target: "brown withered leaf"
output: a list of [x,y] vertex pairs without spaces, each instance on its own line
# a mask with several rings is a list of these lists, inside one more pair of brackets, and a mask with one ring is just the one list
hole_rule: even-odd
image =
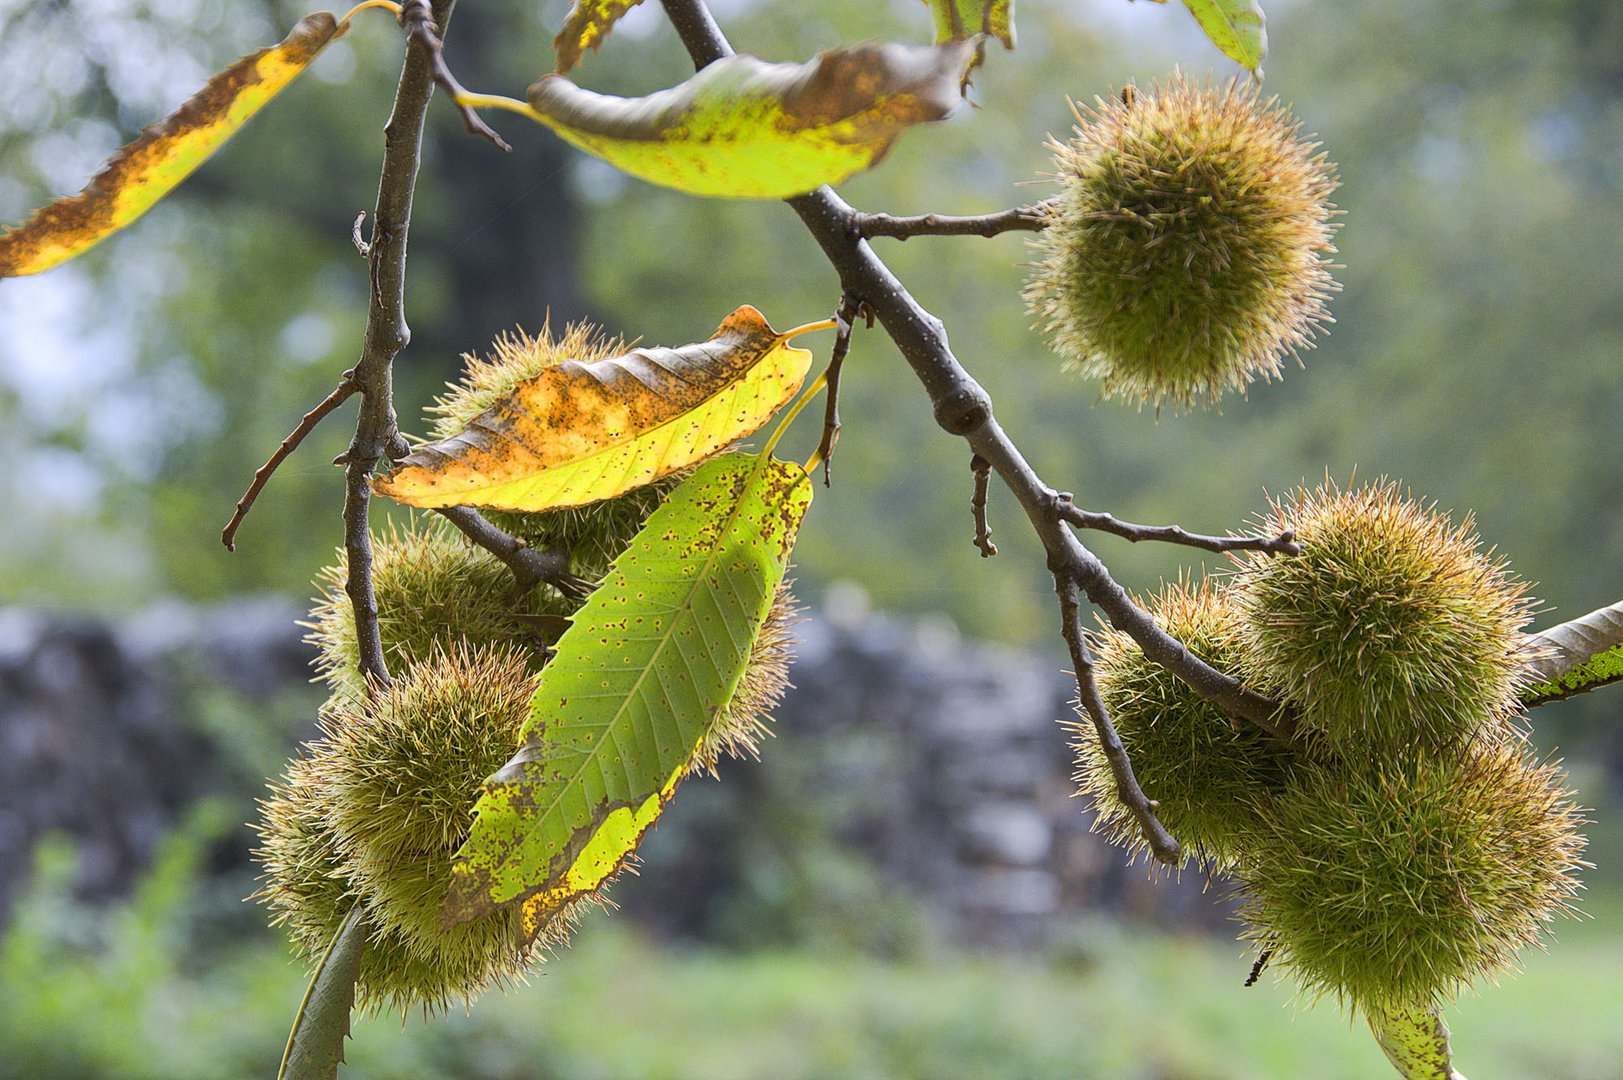
[[166,120],[151,126],[110,160],[79,195],[61,198],[38,211],[29,221],[0,235],[0,278],[38,273],[71,259],[135,220],[176,187],[302,71],[342,29],[333,16],[323,11],[303,19],[279,45],[248,55],[215,76]]
[[705,459],[758,429],[801,385],[812,358],[808,351],[790,346],[753,307],[743,306],[729,316],[709,340],[676,348],[651,347],[584,364],[568,359],[519,384],[455,436],[418,447],[391,476],[375,481],[375,490],[405,504],[426,507],[469,505],[528,511],[584,505],[619,495]]
[[1623,680],[1623,601],[1529,636],[1526,680],[1529,684],[1522,693],[1522,705],[1530,707],[1588,691],[1609,683]]

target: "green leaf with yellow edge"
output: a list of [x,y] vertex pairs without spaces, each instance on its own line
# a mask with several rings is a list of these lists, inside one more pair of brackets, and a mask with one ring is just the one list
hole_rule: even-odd
[[[883,160],[900,132],[913,125],[945,118],[961,100],[960,80],[975,53],[969,41],[934,46],[866,45],[826,52],[803,64],[773,64],[743,54],[716,61],[680,85],[642,98],[628,99],[592,93],[557,75],[546,75],[529,89],[527,113],[570,143],[641,179],[696,195],[755,198],[785,198],[840,181]],[[473,104],[499,104],[498,100],[473,98]]]
[[1012,18],[1013,0],[924,0],[932,8],[935,20],[937,43],[965,40],[983,34],[995,37],[1009,50],[1015,47],[1015,34]]
[[562,907],[596,892],[632,855],[643,834],[654,825],[682,777],[703,764],[705,740],[731,701],[784,574],[800,521],[812,498],[812,484],[802,467],[763,455],[727,454],[705,463],[658,507],[558,642],[535,695],[522,749],[486,783],[469,839],[457,854],[445,909],[448,923],[467,921],[504,904],[524,899],[526,924],[539,926]]
[[1623,601],[1529,636],[1528,642],[1531,658],[1526,665],[1529,683],[1522,695],[1522,703],[1529,707],[1572,696],[1623,679]]
[[746,305],[731,313],[708,341],[673,348],[651,347],[588,363],[564,361],[517,385],[454,437],[418,447],[390,476],[376,481],[375,490],[405,504],[426,507],[468,505],[526,511],[585,505],[632,490],[713,455],[756,430],[801,387],[812,354],[787,343],[796,331],[778,335],[755,308]]
[[1257,0],[1183,0],[1212,43],[1228,57],[1257,74],[1267,53],[1267,38],[1264,14]]
[[597,50],[618,20],[643,0],[576,0],[553,44],[556,52],[556,73],[565,74],[578,65],[587,49]]
[[39,210],[29,221],[0,235],[0,278],[43,272],[86,251],[102,239],[138,219],[193,172],[257,112],[300,74],[328,43],[348,28],[323,11],[303,19],[279,45],[246,56],[216,76],[166,120],[149,128],[111,159],[79,195],[62,198]]
[[278,1080],[334,1080],[344,1059],[343,1041],[348,1036],[357,980],[368,933],[361,907],[357,904],[340,926],[313,976],[297,1014],[278,1075]]
[[1416,1006],[1404,1008],[1394,1007],[1370,1015],[1368,1020],[1379,1044],[1391,1063],[1404,1080],[1466,1080],[1454,1069],[1449,1039],[1450,1033],[1437,1008]]

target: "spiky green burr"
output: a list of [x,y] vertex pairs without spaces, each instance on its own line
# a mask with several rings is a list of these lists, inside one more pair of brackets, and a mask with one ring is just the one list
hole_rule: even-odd
[[[1254,819],[1270,793],[1282,785],[1290,755],[1257,726],[1237,722],[1166,669],[1147,658],[1128,634],[1107,626],[1097,636],[1096,678],[1103,700],[1131,761],[1142,790],[1159,803],[1158,818],[1181,842],[1187,858],[1205,858],[1230,866],[1253,831]],[[1207,581],[1169,585],[1147,605],[1158,624],[1201,659],[1225,671],[1240,671],[1243,658],[1235,624],[1237,614],[1227,592]],[[1084,718],[1072,723],[1079,787],[1093,802],[1100,831],[1137,854],[1146,854],[1146,844],[1136,819],[1119,798],[1115,779],[1092,725]]]
[[1330,995],[1366,1014],[1429,1007],[1481,978],[1507,969],[1523,946],[1538,942],[1555,916],[1570,910],[1583,843],[1578,830],[1583,821],[1556,767],[1530,761],[1519,742],[1473,746],[1466,753],[1395,760],[1366,757],[1294,768],[1287,790],[1271,799],[1240,871],[1246,936],[1272,952],[1272,962],[1291,971],[1310,996]]
[[525,944],[518,906],[455,927],[441,927],[441,906],[450,882],[451,858],[466,838],[481,784],[513,754],[536,682],[521,648],[476,648],[463,645],[402,669],[387,688],[369,700],[336,697],[322,718],[322,737],[307,747],[263,804],[259,853],[267,874],[260,896],[287,927],[299,956],[316,964],[354,904],[361,904],[370,931],[357,986],[357,1004],[364,1009],[441,1010],[520,976],[535,963],[538,951],[561,942],[569,922],[568,913],[553,921],[535,941]]
[[[446,522],[433,517],[417,517],[404,527],[390,526],[373,535],[373,583],[386,662],[392,669],[428,659],[462,641],[476,646],[525,645],[532,669],[538,671],[546,645],[557,638],[559,629],[536,616],[567,616],[578,604],[542,586],[515,600],[512,574],[497,558],[474,546]],[[358,698],[364,696],[352,602],[344,590],[348,565],[341,550],[337,563],[322,570],[316,582],[320,590],[311,612],[308,639],[319,648],[316,666],[321,677],[336,691]]]
[[759,740],[769,734],[766,720],[789,687],[788,673],[793,654],[793,626],[797,619],[798,611],[788,582],[778,588],[768,613],[751,645],[743,672],[736,688],[707,731],[690,766],[690,773],[706,772],[715,777],[717,760],[724,754],[736,758],[759,759]]
[[1215,89],[1174,76],[1164,83],[1075,110],[1078,122],[1070,142],[1050,141],[1061,189],[1034,244],[1038,256],[1024,293],[1030,310],[1068,366],[1102,381],[1102,395],[1182,410],[1279,373],[1282,356],[1296,354],[1328,318],[1325,299],[1336,287],[1329,273],[1334,208],[1328,199],[1337,185],[1331,164],[1300,133],[1299,124],[1274,99],[1263,101],[1252,83],[1236,81]]
[[1516,708],[1529,603],[1524,586],[1512,578],[1503,561],[1482,549],[1468,518],[1457,528],[1433,507],[1409,499],[1395,483],[1383,482],[1342,491],[1331,482],[1273,503],[1267,530],[1293,529],[1303,550],[1297,555],[1253,556],[1243,561],[1233,588],[1243,616],[1239,624],[1259,689],[1298,706],[1303,736],[1348,755],[1387,758],[1412,752],[1416,746],[1445,747],[1477,737],[1498,739]]

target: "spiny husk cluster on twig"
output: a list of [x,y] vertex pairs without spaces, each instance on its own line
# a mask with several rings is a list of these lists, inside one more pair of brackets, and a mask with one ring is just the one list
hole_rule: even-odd
[[1039,256],[1025,290],[1028,306],[1067,365],[1102,381],[1102,395],[1182,410],[1279,373],[1281,357],[1306,347],[1328,316],[1325,299],[1337,287],[1329,274],[1335,171],[1284,108],[1243,80],[1215,88],[1174,76],[1166,82],[1075,110],[1078,123],[1069,143],[1051,139],[1061,192],[1048,208],[1046,226],[1032,242]]
[[1453,996],[1477,979],[1512,967],[1520,947],[1538,942],[1555,915],[1571,910],[1583,842],[1578,830],[1583,822],[1558,768],[1531,760],[1524,746],[1513,740],[1497,745],[1475,744],[1458,753],[1393,760],[1371,757],[1305,763],[1292,771],[1289,789],[1270,801],[1240,871],[1247,935],[1293,973],[1309,995],[1329,994],[1364,1011],[1430,1005]]
[[1400,754],[1419,740],[1440,746],[1478,737],[1493,738],[1516,711],[1523,659],[1523,628],[1531,614],[1526,588],[1509,574],[1504,560],[1482,551],[1469,517],[1457,528],[1433,508],[1405,497],[1395,482],[1378,482],[1344,491],[1332,482],[1273,503],[1264,528],[1293,530],[1303,549],[1299,555],[1278,558],[1252,557],[1242,563],[1235,590],[1247,649],[1260,690],[1299,705],[1302,736],[1325,741],[1341,753]]
[[[1232,873],[1241,886],[1246,934],[1312,996],[1329,995],[1368,1015],[1434,1005],[1507,968],[1570,905],[1580,885],[1583,819],[1558,767],[1532,759],[1514,712],[1527,601],[1524,588],[1469,532],[1385,482],[1345,491],[1328,483],[1273,504],[1269,528],[1294,530],[1303,548],[1299,555],[1247,555],[1233,576],[1164,588],[1147,606],[1158,622],[1202,659],[1291,705],[1299,720],[1289,745],[1236,722],[1145,657],[1127,635],[1108,628],[1098,635],[1098,684],[1145,793],[1159,804],[1158,817],[1199,856]],[[1076,724],[1079,786],[1094,799],[1099,829],[1139,854],[1145,848],[1089,725]]]
[[521,934],[521,911],[515,906],[459,926],[442,927],[441,912],[453,856],[468,834],[480,785],[513,754],[536,682],[522,648],[461,645],[406,665],[387,688],[365,699],[335,696],[321,719],[322,737],[309,745],[262,804],[259,855],[267,875],[258,895],[287,927],[300,957],[315,965],[354,905],[361,905],[369,932],[356,988],[359,1008],[439,1011],[522,976],[546,950],[565,942],[574,911],[562,912],[529,944]]
[[[463,354],[464,371],[428,409],[433,440],[452,438],[521,383],[564,361],[588,363],[624,354],[630,348],[623,338],[608,335],[586,321],[568,324],[560,335],[553,336],[549,320],[535,336],[518,329],[496,337],[487,356],[471,353]],[[589,580],[599,580],[667,493],[692,472],[686,468],[660,480],[617,497],[584,506],[533,513],[487,509],[485,513],[491,522],[535,548],[568,552],[575,574]]]

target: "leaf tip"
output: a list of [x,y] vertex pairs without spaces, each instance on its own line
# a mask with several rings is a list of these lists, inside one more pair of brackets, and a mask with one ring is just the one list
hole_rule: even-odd
[[750,333],[761,331],[776,336],[763,313],[752,305],[744,304],[725,317],[712,336],[712,340],[734,333]]

